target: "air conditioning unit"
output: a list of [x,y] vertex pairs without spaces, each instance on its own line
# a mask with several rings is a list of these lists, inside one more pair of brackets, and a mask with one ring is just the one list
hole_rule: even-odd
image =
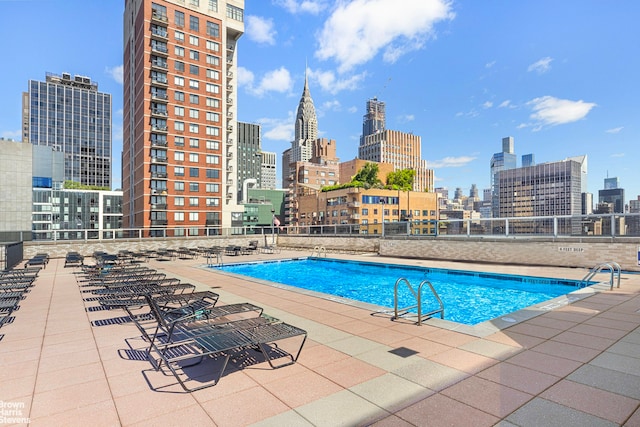
[[157,195],[158,193],[159,192],[155,189],[152,189],[151,192],[152,195]]

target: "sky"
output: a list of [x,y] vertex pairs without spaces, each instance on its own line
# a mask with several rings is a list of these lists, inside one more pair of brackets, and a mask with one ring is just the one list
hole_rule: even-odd
[[[318,117],[319,136],[336,140],[337,154],[343,162],[356,158],[366,101],[374,96],[386,103],[387,128],[417,134],[422,139],[422,157],[434,171],[436,187],[448,187],[451,195],[458,186],[468,195],[472,183],[480,189],[489,187],[489,162],[493,153],[501,151],[502,137],[513,136],[519,166],[522,155],[533,153],[538,164],[583,155],[588,155],[588,189],[596,199],[606,177],[618,177],[627,200],[640,196],[640,78],[640,2],[633,0],[517,0],[245,0],[245,32],[238,45],[238,120],[262,125],[262,150],[276,152],[278,160],[294,137],[294,120],[306,73]],[[30,79],[43,80],[47,72],[87,75],[99,83],[99,90],[113,94],[113,139],[114,189],[120,186],[120,156],[122,148],[122,19],[124,0],[0,0],[3,63],[0,84],[0,136],[20,140],[21,96]]]

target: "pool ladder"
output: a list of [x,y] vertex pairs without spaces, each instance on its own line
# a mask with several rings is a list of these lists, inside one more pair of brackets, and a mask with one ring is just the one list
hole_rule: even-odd
[[314,256],[321,257],[323,254],[325,258],[327,257],[327,253],[325,247],[323,246],[315,246],[314,248],[311,256],[313,257]]
[[[616,262],[611,261],[607,262],[601,263],[592,268],[582,280],[579,287],[585,287],[590,280],[597,274],[603,271],[610,271],[610,281],[609,279],[610,290],[612,290],[614,285],[615,280],[617,283],[617,288],[620,288],[621,272],[621,266]],[[617,281],[615,279],[617,276]]]
[[[431,283],[427,280],[423,280],[419,285],[417,291],[412,286],[410,282],[405,278],[399,278],[394,285],[394,314],[391,320],[395,320],[401,317],[405,317],[410,314],[409,310],[417,308],[417,324],[419,327],[422,323],[423,319],[432,317],[435,314],[440,313],[440,318],[444,319],[444,306],[439,296]],[[433,310],[426,313],[422,313],[422,293],[424,285],[427,285],[439,304],[439,309]],[[416,299],[416,305],[398,308],[398,287],[404,283]]]

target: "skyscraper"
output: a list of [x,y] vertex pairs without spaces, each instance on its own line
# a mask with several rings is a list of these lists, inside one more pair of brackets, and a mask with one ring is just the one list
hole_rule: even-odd
[[367,101],[366,106],[366,113],[363,118],[363,129],[361,137],[361,145],[363,142],[364,137],[383,131],[386,127],[385,102],[377,100],[377,96]]
[[243,122],[238,122],[238,170],[237,172],[240,192],[238,201],[246,201],[247,194],[245,192],[245,188],[251,187],[256,188],[261,188],[261,168],[262,160],[260,140],[260,125]]
[[492,155],[490,163],[490,180],[492,196],[492,213],[493,217],[499,217],[499,197],[497,177],[498,173],[503,170],[515,169],[517,165],[517,159],[514,150],[514,141],[513,137],[506,137],[502,139],[502,151]]
[[604,188],[598,191],[598,204],[607,203],[613,205],[613,213],[624,213],[625,207],[625,193],[623,188],[619,188],[619,184],[617,176],[612,178],[605,178],[604,183]]
[[98,91],[98,84],[88,77],[63,73],[59,75],[48,73],[45,81],[29,80],[29,92],[23,95],[23,141],[38,145],[47,146],[64,153],[64,179],[84,184],[110,188],[111,184],[112,116],[112,95]]
[[291,143],[291,148],[283,153],[282,175],[283,179],[283,186],[288,182],[290,177],[293,172],[292,165],[296,162],[301,162],[309,161],[312,156],[313,145],[318,137],[318,128],[317,117],[314,104],[309,90],[307,77],[305,71],[305,81],[303,91],[297,110],[295,125],[295,134],[294,139]]
[[[126,0],[124,18],[124,84],[123,207],[125,227],[170,227],[175,235],[201,233],[198,227],[211,227],[208,232],[215,235],[221,226],[230,226],[232,220],[242,209],[238,207],[236,195],[241,185],[237,178],[236,72],[237,60],[237,42],[244,30],[244,0],[185,1],[181,0]],[[162,235],[163,229],[153,233]]]

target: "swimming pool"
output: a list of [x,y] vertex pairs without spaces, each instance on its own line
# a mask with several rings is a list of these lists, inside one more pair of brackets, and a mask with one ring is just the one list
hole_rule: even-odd
[[[559,279],[420,267],[339,260],[326,258],[302,258],[300,259],[234,264],[214,268],[227,272],[260,279],[386,307],[393,308],[393,294],[396,280],[401,277],[408,279],[416,290],[421,280],[430,280],[444,304],[446,320],[470,325],[474,325],[577,290],[580,285],[579,281]],[[404,285],[399,290],[399,308],[414,305],[416,301]],[[437,300],[426,289],[424,305],[426,312],[438,308]]]

